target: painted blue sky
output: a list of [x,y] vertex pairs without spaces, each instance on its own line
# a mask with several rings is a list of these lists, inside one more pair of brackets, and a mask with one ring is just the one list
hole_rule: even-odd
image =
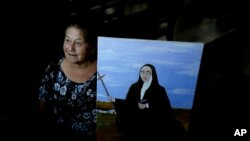
[[[150,63],[155,66],[158,76],[159,82],[166,90],[172,106],[174,108],[192,108],[193,101],[199,69],[204,44],[199,42],[188,42],[166,41],[155,40],[135,39],[124,38],[102,37],[98,37],[98,72],[102,75],[104,75],[103,80],[110,96],[116,98],[125,99],[130,85],[138,80],[139,76],[139,70],[143,64]],[[107,94],[100,80],[98,80],[97,85],[98,101],[107,101]]]

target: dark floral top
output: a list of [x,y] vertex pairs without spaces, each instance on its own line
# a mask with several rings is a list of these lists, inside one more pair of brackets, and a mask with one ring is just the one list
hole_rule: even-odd
[[56,64],[50,64],[45,71],[45,75],[41,82],[41,85],[39,89],[39,100],[44,102],[49,108],[48,110],[52,112],[57,123],[59,125],[67,128],[74,133],[81,134],[87,136],[95,136],[96,134],[96,74],[91,77],[91,79],[83,83],[76,83],[68,79],[62,70],[60,66],[62,59]]

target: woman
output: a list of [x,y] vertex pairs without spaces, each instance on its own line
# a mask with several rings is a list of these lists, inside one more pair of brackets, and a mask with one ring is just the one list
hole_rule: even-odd
[[170,102],[166,92],[165,88],[159,84],[157,74],[154,66],[150,64],[146,64],[141,67],[139,74],[139,78],[137,82],[131,85],[131,86],[126,97],[126,102],[129,121],[130,125],[129,124],[130,135],[137,140],[159,140],[166,139],[177,140],[176,135],[175,137],[176,131],[176,127],[177,119],[176,119],[170,104]]
[[66,28],[64,41],[63,45],[64,57],[60,58],[56,63],[51,63],[46,69],[44,78],[42,79],[39,91],[40,108],[46,115],[47,120],[49,120],[52,125],[51,134],[57,139],[75,141],[81,140],[92,141],[96,140],[96,94],[97,60],[97,37],[93,29],[91,29],[91,22],[89,25],[88,21],[82,21],[82,19],[76,15],[71,17],[71,22]]

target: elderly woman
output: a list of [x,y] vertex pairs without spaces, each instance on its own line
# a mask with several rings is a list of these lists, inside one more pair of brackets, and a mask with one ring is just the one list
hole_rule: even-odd
[[97,36],[91,26],[92,23],[89,23],[76,15],[71,17],[70,22],[66,28],[63,46],[64,56],[57,61],[49,64],[46,70],[40,86],[39,93],[40,109],[46,116],[48,121],[52,124],[53,131],[53,136],[55,139],[75,141],[81,140],[88,141],[92,141],[96,140],[96,88],[97,66]]

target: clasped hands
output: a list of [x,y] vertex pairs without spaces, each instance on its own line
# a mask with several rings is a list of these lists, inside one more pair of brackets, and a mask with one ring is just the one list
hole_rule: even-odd
[[141,109],[149,108],[149,106],[147,102],[145,101],[147,100],[143,100],[143,101],[138,102],[138,106],[140,110]]

